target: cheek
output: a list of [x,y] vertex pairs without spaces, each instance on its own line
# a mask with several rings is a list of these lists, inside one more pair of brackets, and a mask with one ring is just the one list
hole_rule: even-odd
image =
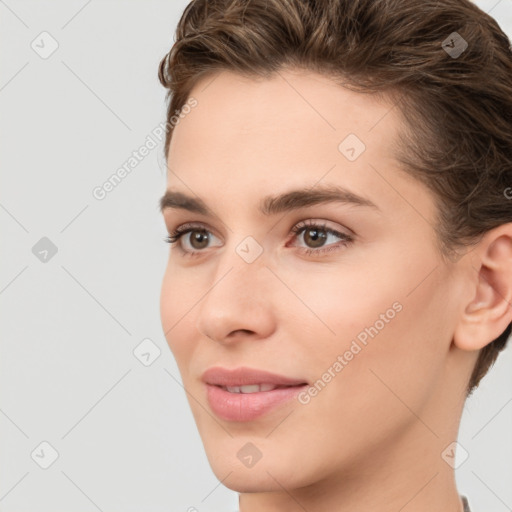
[[[414,411],[420,411],[426,405],[442,378],[450,343],[450,328],[443,318],[447,313],[443,311],[442,288],[434,282],[425,283],[411,294],[398,296],[402,309],[373,337],[369,337],[367,344],[347,373],[352,388],[365,388],[369,391],[367,395],[368,405],[375,404],[378,410],[386,409],[395,410],[397,414],[408,415],[407,409],[402,407],[403,402]],[[376,420],[381,420],[377,415]]]
[[193,311],[194,304],[197,304],[201,296],[200,291],[193,286],[190,278],[184,279],[183,274],[177,273],[170,263],[166,270],[162,283],[160,297],[160,315],[163,332],[170,348],[180,368],[185,358],[189,358],[193,347],[190,341],[190,332],[192,332],[192,327],[190,323],[193,317]]
[[[316,334],[315,351],[324,348],[330,349],[334,348],[341,349],[350,344],[350,340],[361,333],[360,340],[365,341],[365,328],[369,328],[375,324],[379,332],[387,329],[389,324],[396,321],[403,309],[400,304],[403,297],[401,286],[384,278],[390,272],[381,271],[366,265],[361,269],[361,265],[341,263],[337,268],[333,266],[296,273],[303,276],[299,281],[295,275],[293,290],[295,297],[283,290],[282,295],[282,303],[286,309],[282,310],[282,317],[287,321],[291,317],[299,324],[301,332]],[[293,270],[289,270],[288,282],[292,279]],[[319,338],[326,342],[322,344],[318,343]]]
[[[331,388],[341,387],[340,391],[345,395],[345,390],[364,387],[374,391],[367,397],[379,400],[387,391],[376,375],[386,379],[392,388],[403,389],[405,381],[410,383],[410,390],[404,389],[406,395],[409,391],[413,400],[415,392],[422,395],[428,392],[429,383],[434,385],[442,369],[450,341],[450,312],[445,308],[446,277],[441,275],[434,259],[424,255],[420,260],[416,254],[400,259],[395,251],[388,260],[381,257],[379,265],[346,265],[317,271],[298,282],[294,289],[300,301],[289,298],[287,304],[288,311],[282,310],[283,318],[294,318],[290,325],[301,342],[304,360],[311,361],[309,375],[312,380],[320,379],[334,364],[343,355],[343,370],[337,364],[337,375],[343,374]],[[301,315],[291,315],[292,310],[301,310]]]
[[[312,280],[309,288],[305,286],[299,291],[303,299],[337,335],[333,335],[315,318],[316,338],[310,337],[312,321],[310,315],[305,315],[294,328],[298,341],[297,348],[301,355],[300,360],[306,365],[310,381],[317,390],[307,405],[300,405],[296,418],[302,418],[294,427],[301,437],[301,425],[306,425],[312,446],[316,446],[325,463],[331,453],[343,454],[349,459],[386,442],[397,432],[417,420],[410,410],[420,412],[425,405],[442,372],[445,356],[447,326],[438,320],[442,307],[443,285],[436,280],[426,281],[412,293],[414,278],[410,279],[405,275],[392,286],[384,286],[386,280],[381,281],[382,287],[364,288],[357,275],[331,276],[330,280]],[[326,291],[323,299],[317,299],[321,288]],[[343,289],[332,281],[345,284]],[[345,442],[351,440],[350,446]]]

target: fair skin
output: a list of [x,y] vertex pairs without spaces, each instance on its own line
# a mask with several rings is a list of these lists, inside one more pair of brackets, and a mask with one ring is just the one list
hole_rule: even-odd
[[[225,71],[198,83],[191,94],[199,103],[175,128],[168,155],[168,190],[202,199],[209,211],[203,214],[169,206],[162,210],[169,233],[189,222],[208,232],[209,241],[197,243],[189,232],[172,245],[160,295],[162,326],[176,361],[211,467],[222,484],[240,493],[239,511],[462,512],[452,467],[440,455],[456,439],[467,383],[480,349],[498,336],[512,319],[512,225],[498,226],[457,260],[444,260],[435,243],[433,198],[424,186],[399,170],[391,150],[401,122],[392,104],[339,87],[322,75],[286,68],[270,79],[250,79]],[[202,374],[210,366],[256,368],[314,383],[331,367],[331,381],[306,404],[293,399],[252,421],[233,421],[217,417],[209,404]],[[261,199],[304,187],[314,191],[329,185],[340,186],[372,202],[375,206],[330,201],[266,216],[258,210]],[[398,302],[401,308],[333,378],[333,363],[350,348],[352,341]],[[328,234],[324,246],[315,245],[310,228],[296,234],[290,230],[303,220],[354,237],[347,245],[338,235]],[[351,162],[337,148],[350,132],[364,142],[366,150]],[[263,252],[249,264],[235,249],[248,235],[255,239]],[[250,468],[236,454],[249,441],[261,452],[261,459]],[[303,250],[319,251],[323,246],[333,251],[308,254]]]

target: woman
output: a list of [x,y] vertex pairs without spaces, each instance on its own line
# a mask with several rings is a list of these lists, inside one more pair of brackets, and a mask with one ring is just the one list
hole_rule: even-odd
[[223,485],[238,492],[240,511],[469,511],[468,499],[458,493],[454,479],[455,455],[464,456],[464,450],[456,441],[463,404],[506,344],[512,320],[512,57],[508,38],[493,19],[467,0],[432,1],[322,0],[191,1],[178,24],[175,45],[160,63],[159,78],[169,92],[165,154],[168,165],[168,188],[160,202],[172,245],[160,297],[163,329],[178,366],[211,467]]

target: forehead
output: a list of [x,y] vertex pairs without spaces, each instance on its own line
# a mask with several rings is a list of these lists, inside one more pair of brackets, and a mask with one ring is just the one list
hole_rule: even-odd
[[[373,198],[375,203],[384,205],[384,209],[409,208],[403,197],[415,198],[422,185],[406,173],[400,172],[398,163],[394,157],[394,145],[399,135],[400,118],[394,105],[374,95],[349,91],[324,75],[296,70],[283,70],[269,78],[248,78],[225,70],[197,83],[190,95],[198,104],[186,114],[175,127],[168,154],[168,167],[179,179],[169,174],[169,185],[178,190],[205,198],[214,194],[216,206],[227,205],[237,211],[257,203],[262,197],[305,186],[312,187],[325,181],[343,186],[359,195]],[[347,150],[352,145],[357,153],[355,158],[347,158]],[[425,202],[425,215],[432,208]]]
[[249,154],[260,162],[281,160],[284,156],[289,163],[295,157],[300,160],[313,158],[316,163],[322,153],[328,161],[339,154],[338,144],[350,134],[355,134],[363,143],[368,151],[379,152],[379,158],[390,156],[389,147],[397,129],[397,119],[392,105],[369,94],[356,93],[340,86],[327,76],[295,69],[286,69],[274,74],[271,78],[250,78],[228,71],[223,71],[202,80],[195,86],[190,95],[199,103],[175,128],[169,151],[169,157],[175,161],[181,156],[181,151],[186,152],[188,160],[196,158],[236,160],[237,154],[243,154],[246,164]]

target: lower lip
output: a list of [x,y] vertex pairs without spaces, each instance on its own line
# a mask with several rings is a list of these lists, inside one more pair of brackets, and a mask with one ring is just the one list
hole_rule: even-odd
[[275,408],[286,403],[296,397],[308,384],[275,389],[270,391],[250,393],[232,393],[214,385],[207,384],[207,397],[211,408],[216,415],[225,420],[232,421],[245,422],[254,420]]

